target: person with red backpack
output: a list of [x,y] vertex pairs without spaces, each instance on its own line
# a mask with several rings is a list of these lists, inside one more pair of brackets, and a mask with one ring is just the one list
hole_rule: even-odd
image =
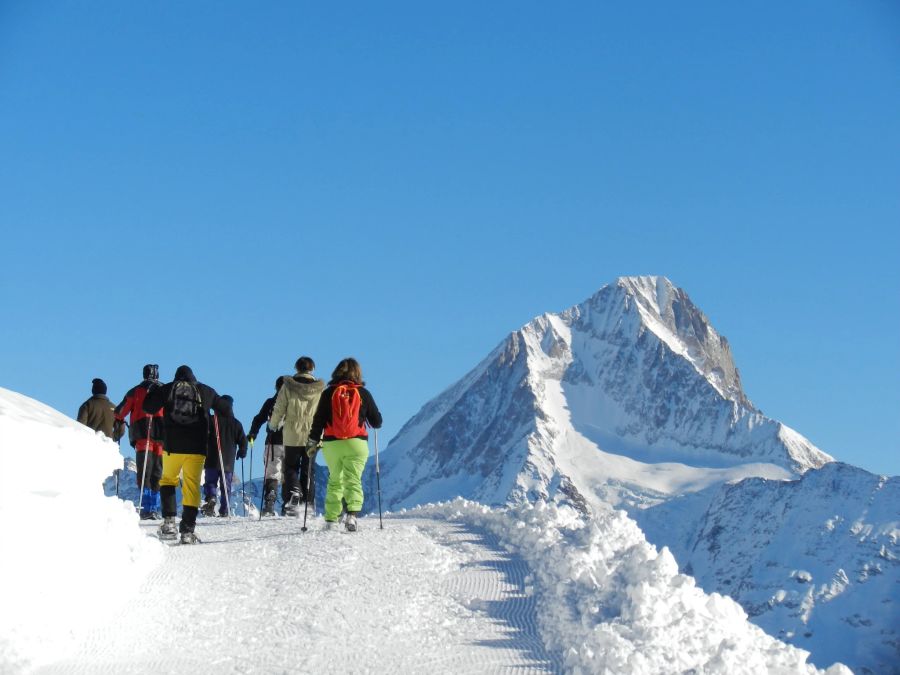
[[344,522],[347,530],[353,532],[357,530],[357,516],[363,505],[364,497],[361,478],[369,455],[367,426],[377,429],[382,426],[382,416],[370,392],[365,388],[359,362],[352,358],[346,358],[339,363],[333,372],[328,386],[322,394],[314,416],[306,451],[312,461],[321,442],[325,461],[329,471],[325,502],[325,529],[335,529],[342,509],[342,499],[346,502],[347,515]]
[[[159,409],[152,414],[144,413],[142,405],[149,390],[160,385],[158,377],[158,364],[148,364],[143,367],[143,381],[129,390],[114,411],[118,430],[124,423],[126,416],[130,416],[130,422],[128,426],[129,441],[135,452],[138,488],[142,490],[140,497],[140,519],[161,519],[160,482],[162,476],[163,434],[163,410]],[[117,431],[113,438],[118,442],[121,431]]]

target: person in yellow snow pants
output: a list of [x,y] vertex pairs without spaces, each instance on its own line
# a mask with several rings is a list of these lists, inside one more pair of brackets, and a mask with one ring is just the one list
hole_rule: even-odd
[[342,509],[342,498],[346,501],[347,511],[351,513],[358,512],[362,509],[364,497],[361,479],[369,454],[368,444],[366,440],[357,438],[338,440],[325,440],[323,446],[322,453],[329,470],[329,476],[325,501],[325,521],[337,521]]
[[[182,479],[182,495],[183,507],[189,507],[198,508],[201,501],[201,476],[206,458],[206,454],[189,454],[165,452],[163,456],[163,473],[160,482],[160,488],[167,487],[173,488],[178,485],[180,475]],[[174,517],[176,513],[163,513],[167,516]]]

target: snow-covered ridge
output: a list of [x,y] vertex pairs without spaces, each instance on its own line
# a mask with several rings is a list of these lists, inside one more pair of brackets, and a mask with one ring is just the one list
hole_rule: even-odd
[[132,505],[103,496],[102,479],[122,464],[117,445],[46,405],[0,387],[0,447],[3,457],[3,469],[0,473],[0,518],[4,525],[4,547],[16,541],[15,552],[5,549],[0,559],[0,672],[21,672],[59,658],[74,647],[79,636],[112,609],[125,603],[142,578],[161,560],[161,544],[143,536],[137,526],[138,518]]
[[[658,551],[646,541],[638,526],[623,512],[607,509],[588,520],[575,509],[540,502],[498,510],[460,499],[452,502],[416,508],[411,514],[464,520],[486,528],[498,535],[506,546],[524,558],[533,571],[533,592],[538,594],[540,627],[547,649],[564,652],[566,672],[653,673],[693,672],[733,674],[750,673],[819,673],[807,660],[809,653],[778,641],[750,623],[738,604],[715,593],[708,595],[695,586],[693,578],[678,573],[676,562],[668,550]],[[824,672],[833,675],[850,672],[837,663]]]
[[729,594],[752,615],[754,623],[796,645],[810,649],[820,666],[839,659],[859,672],[900,673],[900,479],[876,475],[835,461],[790,482],[749,479],[735,484],[718,486],[634,514],[639,524],[653,543],[671,548],[682,570],[693,575],[703,588]]

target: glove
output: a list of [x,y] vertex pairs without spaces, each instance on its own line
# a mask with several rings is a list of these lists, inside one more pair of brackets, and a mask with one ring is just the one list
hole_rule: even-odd
[[113,441],[118,442],[124,436],[125,430],[125,424],[124,420],[115,420],[113,426]]
[[313,458],[318,450],[319,446],[319,442],[313,439],[309,439],[306,446],[306,453],[309,458]]
[[238,451],[237,456],[238,459],[243,459],[246,457],[247,451],[244,449]]
[[254,434],[250,434],[247,436],[247,440],[251,446],[254,442],[256,438],[256,435]]

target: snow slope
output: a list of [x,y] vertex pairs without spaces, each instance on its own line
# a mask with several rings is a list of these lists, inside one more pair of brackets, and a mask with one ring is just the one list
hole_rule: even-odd
[[0,450],[3,464],[0,473],[0,519],[4,527],[4,548],[0,563],[0,672],[16,672],[50,661],[71,650],[89,627],[128,601],[133,588],[162,560],[162,546],[140,534],[134,509],[124,502],[104,497],[101,486],[102,478],[122,464],[117,445],[64,415],[28,397],[0,388]]
[[670,547],[682,570],[692,574],[703,588],[729,594],[751,614],[754,622],[772,634],[811,651],[815,662],[821,665],[840,660],[861,673],[900,673],[900,479],[874,475],[861,469],[836,462],[806,473],[801,479],[789,482],[752,479],[687,496],[633,514],[651,542]]
[[[669,551],[656,552],[626,513],[605,507],[590,518],[568,506],[524,505],[514,509],[495,509],[462,500],[386,516],[383,531],[374,517],[363,518],[359,534],[322,531],[321,517],[312,518],[310,531],[302,535],[297,519],[201,519],[197,532],[206,543],[195,546],[165,546],[150,536],[158,524],[138,521],[132,504],[102,495],[100,478],[121,464],[116,446],[43,405],[0,389],[0,438],[9,470],[0,486],[4,516],[24,506],[31,518],[6,518],[13,536],[29,544],[4,557],[0,671],[16,673],[214,672],[569,672],[668,673],[675,669],[707,673],[813,673],[807,653],[770,637],[751,624],[735,602],[697,589],[691,578],[679,574]],[[48,460],[48,471],[32,472],[34,452]],[[848,672],[836,664],[828,673]]]
[[383,488],[390,505],[401,507],[461,496],[491,505],[560,497],[583,509],[605,503],[643,506],[715,484],[750,476],[788,478],[832,460],[795,431],[761,414],[745,395],[727,343],[683,291],[663,277],[627,277],[604,287],[588,300],[564,312],[540,316],[512,334],[463,379],[429,403],[401,429],[384,454]]

